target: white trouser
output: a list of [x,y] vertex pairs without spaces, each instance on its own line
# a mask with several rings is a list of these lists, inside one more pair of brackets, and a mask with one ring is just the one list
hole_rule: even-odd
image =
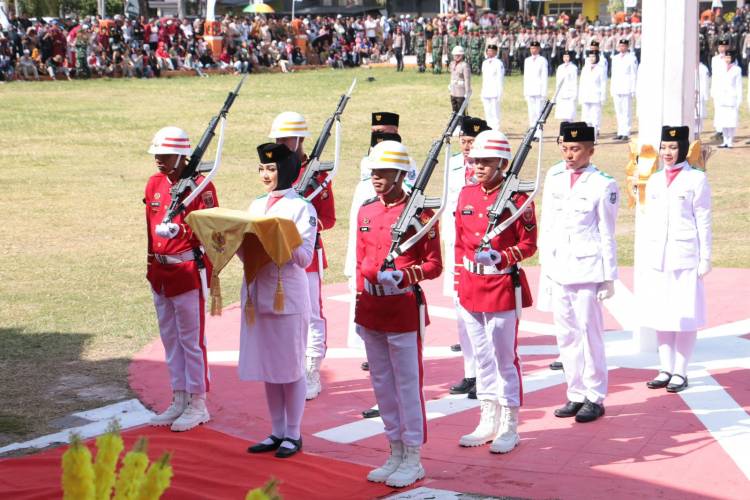
[[349,316],[347,338],[347,347],[359,349],[364,349],[364,344],[362,338],[358,335],[357,328],[355,321],[356,299],[356,283],[354,278],[349,278],[348,281],[349,292],[351,299],[349,303]]
[[723,145],[727,145],[732,146],[734,137],[735,136],[736,128],[722,128],[721,131],[723,135]]
[[613,98],[617,124],[617,136],[630,136],[631,124],[632,100],[630,95],[614,95]]
[[370,369],[370,378],[383,422],[388,441],[401,441],[407,446],[421,446],[426,440],[426,417],[422,387],[423,381],[422,358],[422,342],[417,332],[391,333],[372,330],[357,325],[357,332],[362,338],[364,342]]
[[661,370],[665,371],[671,374],[677,374],[686,377],[687,373],[687,367],[693,351],[696,341],[697,335],[697,331],[684,331],[680,332],[664,331],[657,331],[657,344]]
[[306,356],[311,357],[325,357],[326,351],[326,343],[327,325],[326,320],[322,313],[322,299],[320,274],[317,272],[307,272],[311,309],[310,319],[308,329]]
[[597,135],[600,127],[601,119],[601,112],[602,108],[601,103],[582,103],[582,121],[586,122],[590,126],[595,128]]
[[454,297],[454,303],[457,314],[457,325],[459,344],[461,346],[464,363],[464,378],[476,378],[476,361],[471,341],[468,334],[463,316],[461,313],[461,307],[458,298]]
[[595,403],[602,403],[607,393],[608,376],[603,335],[603,319],[601,305],[596,298],[598,284],[561,285],[553,283],[553,311],[554,321],[557,328],[557,340],[564,369],[567,385],[567,400],[581,403],[586,399]]
[[482,101],[484,109],[485,120],[491,129],[498,131],[500,126],[500,122],[501,112],[499,99],[497,97],[489,98],[482,97]]
[[209,390],[209,376],[206,343],[204,328],[205,324],[204,299],[198,288],[170,298],[157,293],[152,290],[153,298],[157,316],[161,338],[165,351],[166,362],[169,370],[172,389],[186,391],[191,394],[203,394]]
[[544,102],[543,96],[526,96],[527,107],[529,127],[534,126],[536,123],[542,110],[543,100]]
[[474,313],[460,306],[460,313],[464,320],[474,351],[477,367],[477,399],[497,401],[503,406],[519,407],[522,403],[522,380],[520,360],[517,354],[517,332],[518,320],[515,311],[507,311],[487,313]]

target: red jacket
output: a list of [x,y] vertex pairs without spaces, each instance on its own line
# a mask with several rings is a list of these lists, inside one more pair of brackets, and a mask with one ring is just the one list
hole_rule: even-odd
[[[481,185],[470,185],[463,188],[460,194],[455,214],[456,239],[455,248],[456,267],[458,279],[457,287],[460,304],[470,312],[497,312],[515,309],[515,294],[511,274],[495,275],[479,275],[468,271],[463,264],[464,257],[475,262],[475,253],[487,228],[487,213],[500,191],[499,187],[488,194]],[[537,227],[533,203],[531,203],[522,215],[512,225],[491,241],[491,247],[501,253],[501,262],[496,266],[501,270],[531,256],[537,251]],[[524,271],[520,270],[522,293],[522,307],[529,307],[532,303],[531,295]],[[519,194],[512,200],[518,208],[528,197],[524,194]],[[510,213],[506,209],[500,220],[508,219]]]
[[[325,270],[328,266],[321,233],[322,231],[334,227],[336,220],[334,196],[331,183],[316,196],[311,202],[317,213],[318,221],[318,232],[316,246],[316,250],[313,255],[313,260],[306,270],[306,272],[319,272],[318,254],[317,249],[320,248],[323,260],[323,267]],[[307,165],[307,158],[305,160],[297,180],[301,179]],[[318,182],[322,182],[328,173],[319,173],[316,178]],[[313,189],[308,189],[305,193],[305,197],[312,193]]]
[[[199,242],[188,225],[184,223],[184,219],[192,211],[219,206],[215,188],[211,182],[203,191],[183,212],[172,220],[181,227],[179,234],[173,239],[164,238],[157,235],[155,231],[156,226],[161,223],[171,202],[170,191],[172,185],[167,176],[161,173],[156,173],[148,180],[143,201],[145,205],[148,241],[147,278],[154,290],[169,297],[178,295],[201,287],[200,278],[196,261],[191,261],[174,264],[162,264],[154,259],[154,254],[169,255],[178,255],[200,246]],[[204,257],[204,262],[207,267],[207,279],[210,278],[211,271],[208,259]],[[199,185],[204,179],[200,175],[197,182]]]
[[[364,279],[368,280],[371,284],[378,284],[377,275],[390,247],[391,239],[390,228],[395,224],[405,205],[405,199],[392,206],[386,206],[378,197],[365,201],[359,210],[357,221],[358,228],[356,245],[357,265],[356,279],[357,283],[357,300],[355,310],[355,323],[369,329],[387,332],[407,332],[419,330],[418,307],[415,294],[411,291],[401,295],[381,296],[371,295],[364,290]],[[421,281],[438,277],[442,271],[442,261],[437,223],[429,233],[395,261],[397,268],[405,273],[399,286],[403,288]],[[427,210],[421,215],[425,222],[432,216],[432,212]],[[430,321],[426,315],[426,325]]]

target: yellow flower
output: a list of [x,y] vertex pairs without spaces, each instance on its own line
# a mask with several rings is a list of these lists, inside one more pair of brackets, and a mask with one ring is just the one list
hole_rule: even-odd
[[149,461],[145,452],[147,443],[144,438],[140,438],[129,453],[125,455],[115,486],[115,500],[131,500],[136,499]]
[[262,487],[248,491],[245,500],[281,500],[281,497],[278,492],[278,480],[272,478]]
[[124,444],[119,432],[119,426],[115,420],[108,429],[106,434],[96,438],[97,451],[96,460],[94,465],[95,481],[95,498],[98,500],[109,500],[111,497],[111,492],[115,482],[115,469],[120,455],[124,448]]
[[137,496],[138,500],[158,500],[170,484],[170,480],[173,474],[172,468],[170,464],[170,453],[165,453],[158,461],[151,464]]
[[94,470],[91,461],[91,454],[89,450],[82,442],[80,436],[73,434],[71,436],[71,444],[62,457],[63,476],[62,474],[63,498],[73,500],[94,500],[95,496],[94,477]]

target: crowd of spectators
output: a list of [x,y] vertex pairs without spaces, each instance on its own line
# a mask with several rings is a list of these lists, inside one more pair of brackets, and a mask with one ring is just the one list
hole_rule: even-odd
[[[0,81],[39,79],[41,74],[53,78],[85,78],[93,76],[157,77],[166,71],[190,71],[204,76],[206,68],[236,72],[251,72],[258,68],[279,66],[282,71],[292,71],[294,67],[311,64],[342,68],[386,61],[392,56],[392,37],[398,27],[404,35],[403,55],[414,54],[413,36],[416,31],[424,33],[429,54],[432,38],[455,28],[460,35],[469,32],[473,27],[488,28],[488,33],[510,37],[510,52],[517,55],[506,63],[521,65],[524,47],[533,39],[542,41],[554,52],[556,43],[568,46],[573,39],[585,49],[585,40],[626,35],[639,40],[640,13],[632,12],[610,24],[563,13],[553,16],[535,16],[484,11],[476,14],[451,13],[430,18],[409,15],[311,16],[231,15],[220,17],[222,43],[220,53],[213,53],[204,33],[204,20],[196,17],[181,19],[170,17],[129,19],[120,15],[107,19],[74,16],[46,21],[9,15],[9,23],[0,33]],[[744,59],[750,58],[750,9],[746,6],[734,13],[701,20],[701,59],[709,59],[719,38],[727,36]],[[414,30],[418,23],[425,29]]]

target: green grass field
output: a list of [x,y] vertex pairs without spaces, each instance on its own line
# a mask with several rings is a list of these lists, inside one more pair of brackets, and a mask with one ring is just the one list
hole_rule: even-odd
[[[0,119],[0,162],[5,182],[0,207],[4,225],[0,278],[1,288],[0,347],[0,445],[53,430],[59,417],[130,396],[127,384],[127,364],[133,353],[157,336],[155,317],[145,273],[146,245],[142,193],[148,176],[154,172],[153,161],[146,151],[154,131],[170,123],[185,128],[195,142],[238,78],[226,76],[206,79],[182,78],[167,80],[105,80],[3,85]],[[344,117],[343,165],[335,182],[339,224],[325,235],[331,267],[325,281],[341,281],[351,194],[359,174],[359,161],[369,145],[370,112],[384,110],[400,112],[402,137],[419,164],[449,116],[448,76],[418,75],[413,69],[400,74],[390,69],[360,69],[348,71],[319,70],[287,74],[250,75],[230,114],[222,167],[215,181],[222,206],[243,209],[258,192],[255,147],[265,139],[273,117],[283,110],[303,112],[315,135],[354,76],[360,80]],[[750,216],[747,209],[747,186],[750,179],[743,128],[737,149],[716,152],[708,167],[714,195],[714,266],[747,267],[750,250]],[[605,110],[602,144],[595,155],[595,164],[618,179],[623,190],[627,145],[609,141],[615,126],[611,102]],[[502,124],[515,147],[526,127],[526,108],[521,96],[521,78],[515,75],[506,79]],[[633,212],[622,203],[618,224],[619,264],[632,265]],[[225,305],[238,300],[240,269],[235,261],[222,275]],[[546,168],[558,160],[554,142],[545,142],[543,160]],[[475,97],[469,111],[481,115],[481,103]],[[441,174],[433,179],[436,194],[441,186]],[[537,145],[529,159],[536,163]],[[557,131],[554,120],[547,130]],[[748,123],[745,109],[740,121]]]

